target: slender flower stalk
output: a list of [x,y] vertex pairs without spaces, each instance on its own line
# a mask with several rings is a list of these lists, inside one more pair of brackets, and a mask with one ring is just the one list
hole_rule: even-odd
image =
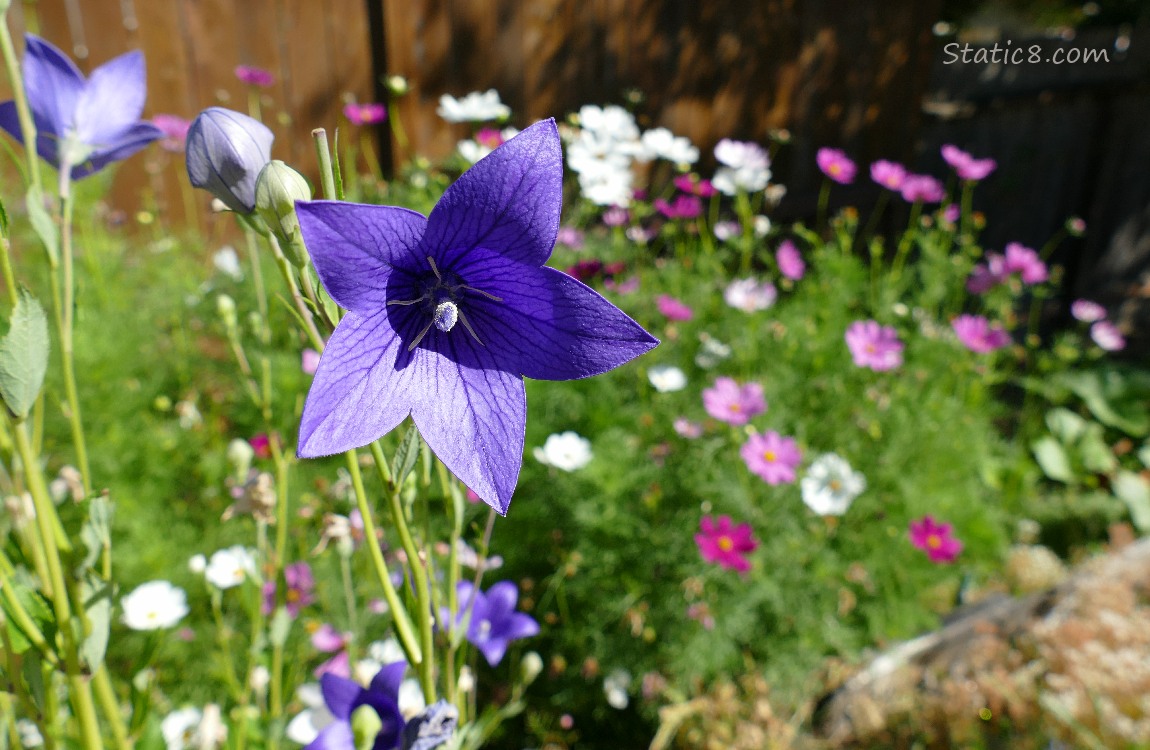
[[73,442],[85,495],[92,495],[92,483],[75,376],[74,355],[74,300],[75,294],[73,236],[74,199],[71,188],[71,166],[65,158],[59,171],[59,193],[61,204],[61,228],[62,310],[58,317],[63,375]]

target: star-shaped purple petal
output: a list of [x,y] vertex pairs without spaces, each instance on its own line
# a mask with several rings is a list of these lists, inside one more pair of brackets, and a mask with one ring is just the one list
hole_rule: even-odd
[[478,590],[469,582],[463,581],[457,584],[457,594],[460,610],[460,618],[470,610],[467,638],[484,656],[490,665],[494,666],[501,661],[511,641],[536,635],[539,631],[538,623],[529,616],[516,610],[518,591],[516,585],[510,581],[502,581],[492,585],[486,593]]

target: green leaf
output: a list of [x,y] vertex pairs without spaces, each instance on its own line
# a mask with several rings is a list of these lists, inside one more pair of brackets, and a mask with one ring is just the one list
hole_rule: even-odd
[[9,235],[9,230],[10,222],[8,213],[2,200],[0,200],[0,237],[7,238]]
[[1086,430],[1088,422],[1077,414],[1065,408],[1055,408],[1047,412],[1045,420],[1051,432],[1065,445],[1076,443]]
[[394,486],[402,486],[407,476],[414,466],[419,455],[421,440],[418,430],[414,423],[408,428],[397,449],[392,464]]
[[32,227],[41,241],[49,257],[50,264],[54,267],[59,263],[60,239],[57,224],[44,206],[42,193],[33,188],[28,191],[26,197],[27,210]]
[[1089,472],[1097,474],[1109,474],[1119,466],[1112,450],[1103,438],[1103,428],[1097,424],[1092,424],[1080,442],[1078,448],[1078,452],[1082,460],[1083,467]]
[[9,331],[0,342],[0,395],[11,412],[19,419],[25,418],[38,396],[47,370],[49,351],[49,340],[47,319],[41,306],[27,289],[21,288],[13,313]]
[[86,615],[91,629],[80,645],[80,655],[90,671],[95,671],[103,663],[109,639],[112,614],[113,585],[90,575],[81,588]]
[[273,646],[282,647],[286,643],[292,624],[292,619],[286,608],[281,606],[277,608],[272,618],[269,628],[269,640]]
[[80,536],[87,550],[85,557],[81,564],[81,571],[87,570],[93,567],[96,563],[104,549],[111,546],[110,528],[112,516],[112,505],[104,496],[98,496],[93,498],[89,504],[88,518],[81,528]]
[[1066,483],[1073,483],[1076,477],[1065,449],[1054,437],[1048,435],[1036,440],[1031,446],[1036,459],[1046,476],[1052,479]]
[[1146,468],[1150,468],[1150,441],[1147,441],[1138,451],[1136,455]]
[[1150,433],[1150,412],[1145,406],[1150,399],[1150,374],[1112,369],[1104,371],[1088,371],[1065,373],[1059,379],[1082,399],[1094,417],[1104,424],[1120,430],[1133,437],[1141,437]]
[[1112,488],[1115,495],[1126,503],[1133,523],[1138,530],[1143,533],[1150,531],[1150,485],[1145,478],[1132,472],[1122,470],[1117,473],[1112,484]]
[[[43,595],[25,583],[14,581],[10,583],[10,589],[24,611],[47,641],[51,644],[55,631],[55,621],[50,604]],[[16,624],[14,609],[5,597],[0,597],[0,605],[4,609],[13,650],[17,653],[25,653],[32,645],[29,635]]]

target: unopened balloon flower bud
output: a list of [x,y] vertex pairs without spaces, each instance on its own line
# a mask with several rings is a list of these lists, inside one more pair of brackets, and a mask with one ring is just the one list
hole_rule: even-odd
[[200,113],[189,128],[186,143],[186,165],[191,185],[208,191],[232,210],[241,214],[250,214],[255,206],[256,181],[260,172],[269,161],[274,134],[261,122],[241,113],[219,107],[211,107]]
[[222,294],[217,297],[217,312],[223,322],[228,329],[234,328],[237,324],[236,311],[236,304],[233,298],[226,294]]
[[522,680],[524,686],[530,685],[539,675],[542,671],[544,666],[541,656],[537,652],[531,651],[526,654],[521,661],[520,670]]
[[257,179],[255,193],[255,210],[278,241],[286,257],[297,267],[303,267],[307,260],[299,230],[299,225],[295,210],[295,201],[306,201],[312,199],[312,191],[306,179],[298,172],[280,160],[272,160],[264,166]]
[[407,79],[400,75],[391,75],[386,80],[386,84],[389,91],[392,95],[397,97],[405,95],[409,90],[409,85]]

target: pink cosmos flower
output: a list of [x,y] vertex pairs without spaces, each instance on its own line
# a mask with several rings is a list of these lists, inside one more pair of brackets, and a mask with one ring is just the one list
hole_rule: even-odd
[[502,131],[496,128],[484,127],[476,131],[474,137],[475,141],[485,148],[493,150],[504,143],[505,141]]
[[979,159],[951,144],[941,146],[941,153],[944,159],[956,172],[962,180],[976,181],[983,179],[996,169],[996,162],[993,158]]
[[669,219],[693,219],[702,214],[702,203],[699,197],[692,195],[679,195],[671,203],[661,198],[654,201],[654,208],[660,213]]
[[[284,576],[287,587],[287,591],[285,595],[285,607],[292,618],[298,617],[302,609],[315,601],[314,593],[315,581],[309,565],[304,560],[284,566]],[[274,611],[277,586],[274,580],[264,582],[262,589],[262,612],[266,617]]]
[[972,352],[983,354],[991,352],[1006,346],[1010,343],[1010,336],[999,324],[991,325],[985,317],[965,314],[959,316],[952,321],[952,326],[960,342]]
[[757,548],[758,543],[749,524],[743,522],[733,527],[731,517],[722,514],[717,520],[712,516],[703,516],[700,521],[700,533],[694,536],[704,561],[719,564],[721,567],[746,573],[751,567],[747,556]]
[[387,110],[386,105],[379,103],[348,103],[343,109],[344,116],[353,124],[358,126],[382,123],[387,117]]
[[740,453],[749,470],[771,485],[794,482],[796,477],[796,469],[801,461],[801,453],[794,439],[789,437],[783,437],[773,430],[763,434],[756,433],[751,435],[741,448]]
[[845,334],[845,339],[856,366],[869,368],[875,371],[885,371],[899,367],[903,360],[902,354],[904,346],[893,327],[883,326],[873,320],[853,322],[848,328]]
[[900,191],[904,180],[907,175],[907,170],[900,164],[885,160],[877,160],[870,165],[870,173],[873,181],[880,185],[893,191]]
[[816,158],[819,169],[830,179],[841,184],[849,184],[853,181],[857,171],[855,163],[840,149],[828,148],[820,148],[817,153]]
[[703,433],[703,424],[691,421],[682,416],[674,420],[673,427],[676,433],[680,436],[686,439],[695,439],[701,437]]
[[582,249],[584,245],[584,233],[575,227],[564,226],[559,228],[556,239],[556,243],[564,245],[574,250]]
[[767,408],[761,385],[753,382],[740,386],[734,379],[727,377],[719,377],[712,388],[704,389],[702,394],[704,407],[708,414],[714,418],[733,425],[744,425],[753,417],[765,412]]
[[272,72],[258,67],[250,66],[240,65],[235,68],[234,73],[239,80],[244,83],[260,87],[269,87],[274,84],[275,78]]
[[701,198],[708,198],[717,194],[717,190],[713,185],[710,180],[700,179],[697,175],[691,174],[677,175],[673,180],[673,183],[677,189],[683,192],[698,196]]
[[943,218],[948,222],[952,224],[956,224],[961,216],[961,209],[959,205],[954,203],[949,203],[943,210]]
[[924,551],[932,562],[939,563],[950,563],[954,561],[963,549],[963,543],[954,537],[952,525],[948,523],[938,524],[932,516],[928,515],[919,520],[911,522],[909,528],[909,538],[915,547]]
[[767,309],[773,305],[777,299],[778,293],[776,287],[769,281],[760,282],[751,276],[751,278],[733,280],[724,290],[724,299],[729,306],[750,313]]
[[1070,310],[1073,317],[1080,322],[1092,323],[1105,319],[1107,315],[1106,310],[1103,306],[1095,302],[1084,299],[1077,299],[1071,305]]
[[627,209],[615,206],[605,209],[602,218],[604,225],[611,227],[623,226],[629,223],[630,219],[630,215]]
[[973,294],[983,294],[1005,281],[1008,275],[1005,266],[1005,260],[1002,255],[994,253],[987,253],[985,264],[979,264],[974,267],[966,285],[967,290]]
[[465,496],[467,501],[473,504],[481,502],[481,498],[472,490],[470,488],[466,488],[466,492]]
[[640,286],[640,280],[638,276],[632,276],[620,282],[614,278],[608,278],[604,280],[604,287],[609,290],[622,295],[630,294],[638,290]]
[[1106,351],[1119,351],[1125,348],[1126,344],[1126,340],[1118,328],[1113,323],[1104,320],[1093,323],[1090,329],[1090,335],[1093,341],[1102,349]]
[[248,442],[252,448],[257,458],[265,459],[271,457],[270,439],[266,433],[260,433],[250,438]]
[[660,295],[657,299],[657,308],[668,320],[675,321],[687,321],[692,319],[693,315],[693,310],[687,305],[681,301],[668,295]]
[[1027,284],[1034,284],[1046,281],[1048,277],[1048,270],[1036,251],[1017,242],[1011,242],[1006,245],[1004,266],[1006,274],[1019,273],[1022,281]]
[[319,352],[311,348],[305,348],[302,353],[301,358],[301,368],[304,374],[314,375],[317,370],[319,364],[320,356]]
[[174,153],[184,153],[186,138],[191,124],[190,120],[172,114],[157,114],[152,119],[152,123],[163,132],[163,138],[158,142],[161,148],[166,151]]
[[798,249],[790,239],[781,242],[776,254],[776,259],[780,273],[786,278],[796,281],[801,280],[805,273],[805,264]]
[[910,203],[939,203],[945,198],[945,190],[941,182],[930,176],[924,175],[909,174],[904,177],[900,187],[900,192],[904,200]]
[[346,648],[351,638],[350,634],[342,633],[329,624],[323,623],[311,636],[311,645],[318,651],[325,653],[334,653],[334,655],[314,670],[313,674],[317,679],[327,672],[345,678],[350,678],[350,665],[349,658]]

